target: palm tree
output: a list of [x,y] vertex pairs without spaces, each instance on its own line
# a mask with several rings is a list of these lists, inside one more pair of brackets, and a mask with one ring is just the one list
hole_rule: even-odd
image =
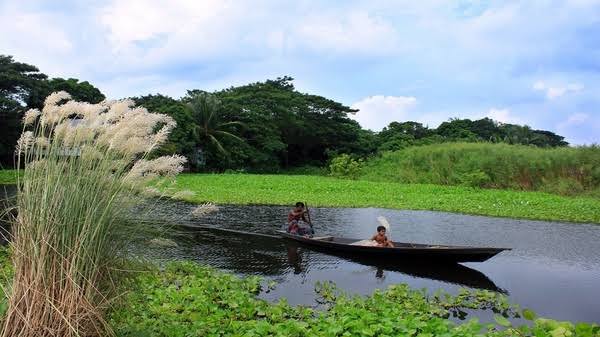
[[205,92],[195,92],[189,99],[187,105],[192,111],[196,124],[196,135],[199,142],[198,152],[202,153],[204,144],[212,143],[220,153],[228,154],[222,144],[222,139],[226,138],[230,138],[242,141],[244,140],[226,129],[232,126],[244,126],[241,122],[234,121],[232,122],[222,122],[220,117],[221,103],[219,99],[213,95]]

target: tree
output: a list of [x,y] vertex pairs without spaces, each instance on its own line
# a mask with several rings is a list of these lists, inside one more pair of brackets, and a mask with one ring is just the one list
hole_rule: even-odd
[[[242,139],[230,131],[232,127],[239,127],[243,125],[240,121],[231,121],[223,122],[220,115],[222,106],[220,100],[215,96],[209,93],[196,91],[185,97],[184,99],[192,113],[193,118],[195,122],[195,134],[198,141],[197,145],[198,153],[201,157],[209,146],[213,146],[220,154],[225,155],[228,153],[223,145],[222,140],[227,138],[243,142]],[[197,158],[199,163],[203,162],[202,158]]]
[[20,121],[29,101],[40,96],[41,83],[48,77],[39,71],[36,67],[31,65],[14,61],[12,56],[0,55],[0,164],[8,165],[12,165],[14,148],[17,139],[22,129]]
[[81,82],[77,79],[73,78],[66,79],[60,78],[53,78],[47,82],[50,93],[58,91],[65,91],[69,93],[74,100],[96,104],[106,99],[105,95],[98,89],[86,81]]
[[[214,93],[224,104],[224,120],[232,121],[239,120],[246,125],[243,135],[248,142],[239,155],[246,158],[247,169],[263,171],[275,171],[282,167],[325,164],[333,153],[364,153],[372,151],[372,134],[363,132],[358,123],[347,116],[356,111],[342,104],[320,96],[301,93],[294,89],[291,76],[284,77],[227,89]],[[232,154],[232,161],[241,162],[237,154]]]

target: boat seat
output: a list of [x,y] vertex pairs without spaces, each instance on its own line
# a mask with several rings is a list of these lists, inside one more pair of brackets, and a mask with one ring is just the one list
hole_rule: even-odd
[[314,236],[316,237],[312,237],[312,239],[317,240],[327,241],[331,241],[333,240],[333,236]]

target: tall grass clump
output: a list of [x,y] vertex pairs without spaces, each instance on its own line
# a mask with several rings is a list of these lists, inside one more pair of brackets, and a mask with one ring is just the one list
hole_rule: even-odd
[[429,183],[447,185],[463,185],[475,187],[542,191],[566,195],[591,195],[600,196],[600,146],[546,148],[518,145],[483,143],[444,143],[440,144],[412,147],[394,152],[389,152],[368,161],[363,169],[362,178],[369,180],[408,183]]
[[131,233],[137,229],[119,219],[136,200],[136,185],[158,175],[173,175],[181,171],[185,158],[178,156],[162,157],[152,160],[145,159],[151,151],[164,142],[175,124],[171,117],[148,112],[145,108],[135,108],[130,100],[110,101],[94,104],[73,101],[67,93],[59,92],[48,96],[42,111],[30,110],[24,116],[24,130],[17,144],[17,167],[24,167],[17,180],[18,191],[16,203],[17,215],[14,221],[11,240],[13,253],[14,276],[8,299],[8,309],[4,317],[2,336],[94,336],[112,334],[102,316],[111,299],[112,280],[115,275],[115,264]]

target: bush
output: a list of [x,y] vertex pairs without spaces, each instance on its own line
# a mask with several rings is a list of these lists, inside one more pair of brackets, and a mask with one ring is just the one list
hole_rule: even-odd
[[330,175],[337,177],[345,178],[356,179],[360,176],[363,165],[363,159],[353,159],[350,155],[346,154],[342,154],[332,159],[330,165],[329,164]]

